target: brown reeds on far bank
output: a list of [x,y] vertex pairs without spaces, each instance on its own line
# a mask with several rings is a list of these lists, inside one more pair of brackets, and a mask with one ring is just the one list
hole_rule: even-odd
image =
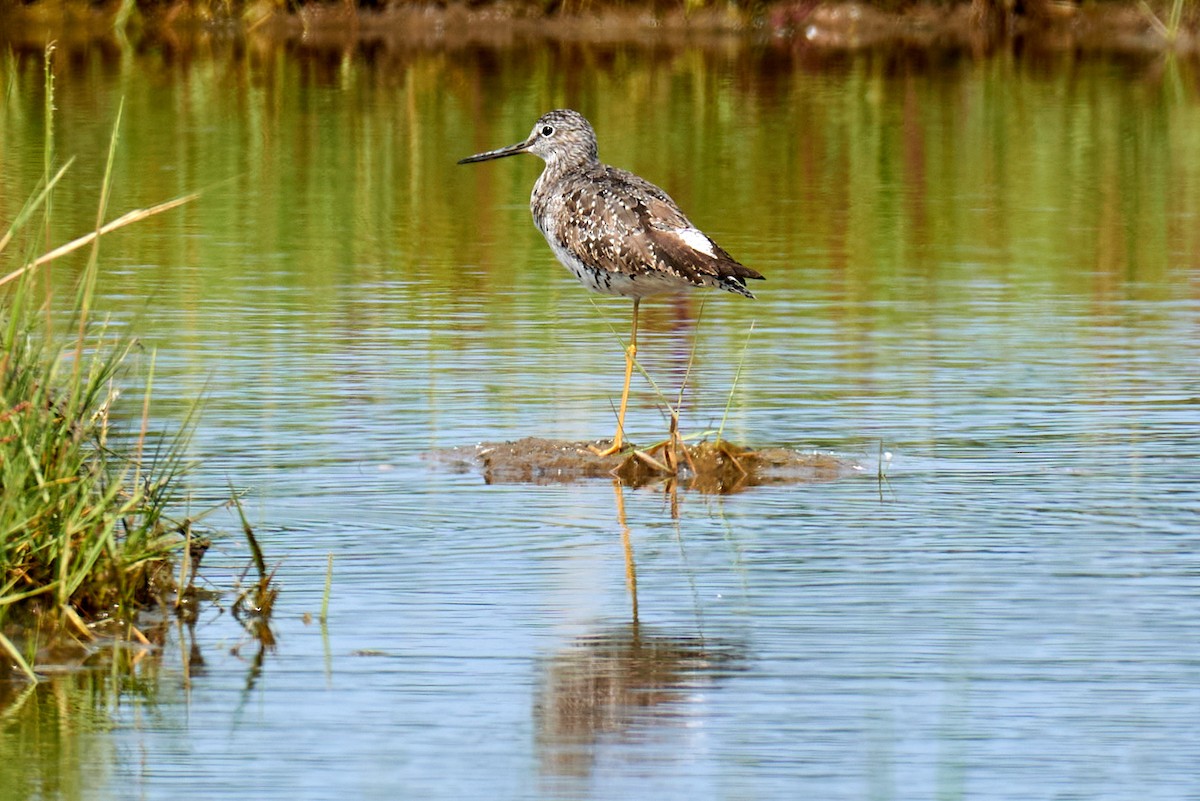
[[466,2],[431,2],[427,0],[332,0],[328,2],[277,0],[0,0],[0,45],[38,47],[53,37],[64,42],[115,38],[118,42],[162,40],[176,44],[196,37],[253,38],[257,43],[292,42],[348,47],[365,42],[443,47],[523,44],[537,39],[587,42],[661,40],[691,42],[713,37],[745,36],[761,41],[820,49],[849,50],[889,46],[969,49],[977,52],[1012,46],[1133,51],[1173,50],[1194,53],[1200,43],[1200,4],[1194,0],[704,0],[473,0]]

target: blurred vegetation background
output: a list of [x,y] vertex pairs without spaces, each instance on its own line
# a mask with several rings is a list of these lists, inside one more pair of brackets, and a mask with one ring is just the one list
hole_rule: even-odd
[[221,34],[255,33],[290,38],[295,34],[340,32],[361,38],[387,34],[441,40],[470,29],[485,34],[514,25],[526,25],[543,34],[563,33],[554,23],[570,19],[569,37],[634,38],[648,30],[742,32],[836,48],[857,48],[896,41],[915,46],[942,46],[952,42],[977,48],[1032,38],[1070,47],[1134,50],[1159,49],[1195,51],[1200,18],[1197,0],[830,0],[488,0],[156,0],[0,0],[0,45],[24,45],[45,37],[168,36],[199,27]]

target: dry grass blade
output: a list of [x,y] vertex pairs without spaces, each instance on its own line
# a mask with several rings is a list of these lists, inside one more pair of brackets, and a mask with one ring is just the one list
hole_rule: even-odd
[[653,468],[658,471],[665,474],[674,475],[675,471],[672,470],[666,465],[653,458],[649,453],[635,449],[633,452],[634,456]]
[[62,606],[62,610],[67,621],[71,623],[84,639],[93,640],[97,639],[76,611],[69,605],[69,604]]
[[36,682],[38,678],[30,666],[22,656],[19,651],[9,639],[0,632],[0,650],[5,651],[25,676],[32,682]]
[[1146,0],[1142,0],[1139,5],[1151,27],[1164,39],[1169,41],[1173,39],[1172,31],[1164,24]]
[[88,245],[100,237],[121,228],[183,205],[198,198],[201,193],[193,193],[143,209],[135,209],[108,223],[97,230],[90,232],[52,250],[23,266],[0,278],[0,286],[10,283],[26,273]]

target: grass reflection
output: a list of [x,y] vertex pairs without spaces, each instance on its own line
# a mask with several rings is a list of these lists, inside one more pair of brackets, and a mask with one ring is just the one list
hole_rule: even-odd
[[[0,785],[5,799],[57,798],[67,800],[95,798],[96,789],[110,785],[115,767],[120,763],[117,741],[106,735],[116,724],[114,711],[124,705],[153,709],[158,703],[163,670],[161,648],[125,642],[95,651],[86,663],[87,669],[58,672],[37,683],[0,681]],[[166,638],[166,622],[145,631],[151,642],[161,644]]]
[[[117,314],[144,314],[144,340],[178,355],[195,393],[218,371],[213,408],[243,419],[251,412],[320,435],[325,417],[342,415],[345,403],[381,404],[398,391],[420,398],[410,409],[451,430],[471,392],[487,395],[489,408],[516,416],[535,392],[567,423],[584,407],[602,415],[608,390],[595,377],[620,357],[607,328],[528,224],[526,203],[536,164],[514,164],[466,174],[455,159],[524,132],[530,116],[551,107],[576,106],[595,123],[606,160],[667,186],[699,225],[769,279],[755,305],[719,304],[698,350],[692,428],[720,418],[730,383],[728,359],[754,319],[757,337],[731,411],[735,421],[778,400],[814,404],[836,398],[880,397],[934,407],[952,343],[970,341],[962,321],[986,321],[1019,337],[980,340],[953,360],[984,362],[996,354],[1050,362],[1061,339],[1110,323],[1128,301],[1194,301],[1193,273],[1200,255],[1200,114],[1192,61],[1040,52],[980,59],[933,52],[877,51],[854,56],[815,55],[786,48],[561,43],[522,50],[480,46],[438,51],[395,42],[334,48],[316,42],[286,53],[261,43],[206,40],[163,45],[132,56],[98,46],[60,61],[57,148],[89,165],[104,139],[95,112],[125,95],[131,127],[119,145],[113,205],[135,207],[202,186],[206,193],[176,216],[148,221],[136,236],[116,235],[109,248],[116,264],[99,288]],[[41,176],[40,65],[20,52],[8,58],[0,117],[0,215]],[[646,304],[645,353],[680,369],[698,313],[698,300]],[[255,382],[277,387],[304,381],[341,390],[316,396],[275,395],[256,405],[231,386],[243,377],[230,353],[253,354]],[[92,209],[64,198],[54,222],[65,230],[85,229]],[[893,370],[911,372],[913,384],[888,384]],[[1064,303],[1071,309],[1073,331],[1064,331]],[[633,413],[654,402],[642,393]],[[592,429],[555,433],[594,437]]]

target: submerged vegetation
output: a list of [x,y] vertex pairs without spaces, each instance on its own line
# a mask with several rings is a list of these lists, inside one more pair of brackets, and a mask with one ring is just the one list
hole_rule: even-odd
[[[141,398],[124,398],[122,387],[131,380],[140,350],[137,341],[94,313],[93,304],[101,235],[188,201],[190,196],[129,213],[105,225],[120,111],[114,131],[94,230],[56,248],[44,239],[50,224],[53,194],[70,164],[53,173],[52,82],[47,68],[46,174],[41,185],[0,237],[0,265],[4,265],[0,312],[0,651],[29,677],[39,634],[69,628],[76,637],[93,638],[89,623],[104,617],[122,622],[125,636],[138,636],[132,620],[136,610],[163,598],[173,588],[171,556],[187,542],[181,534],[188,524],[172,521],[166,512],[177,499],[188,425],[172,435],[152,436],[148,425],[154,358],[150,353]],[[87,259],[67,315],[37,276],[58,258],[87,248]]]

